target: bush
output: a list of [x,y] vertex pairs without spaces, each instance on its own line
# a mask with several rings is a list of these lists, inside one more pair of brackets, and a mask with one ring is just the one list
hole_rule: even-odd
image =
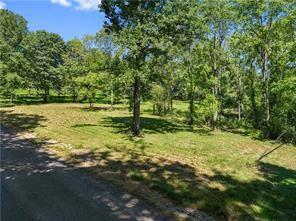
[[296,143],[296,128],[295,126],[287,125],[283,124],[283,121],[280,119],[282,118],[274,118],[269,122],[264,124],[262,128],[262,133],[263,137],[271,139],[278,139],[280,136],[280,140],[284,141],[285,142],[291,142]]

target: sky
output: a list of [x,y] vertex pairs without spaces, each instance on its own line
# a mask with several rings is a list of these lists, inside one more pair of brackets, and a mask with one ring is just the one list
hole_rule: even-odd
[[27,20],[30,31],[40,30],[44,30],[55,33],[60,34],[65,41],[75,38],[80,38],[87,34],[93,34],[97,32],[102,28],[104,20],[104,14],[99,12],[98,5],[101,0],[0,0],[0,9],[2,8],[10,10],[15,13],[22,15]]

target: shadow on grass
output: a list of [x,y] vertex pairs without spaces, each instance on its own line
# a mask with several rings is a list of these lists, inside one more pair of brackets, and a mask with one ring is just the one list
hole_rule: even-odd
[[97,106],[99,107],[82,107],[81,109],[84,111],[94,112],[97,111],[115,111],[122,110],[126,110],[129,108],[123,107],[110,107],[112,106],[107,107],[103,107]]
[[[17,95],[13,101],[13,104],[10,104],[10,100],[7,99],[4,103],[0,104],[3,106],[4,106],[11,105],[9,106],[18,105],[36,105],[40,104],[59,103],[73,103],[73,100],[71,96],[69,95],[50,95],[48,99],[48,102],[44,102],[42,95],[19,95],[18,97]],[[108,103],[101,99],[97,98],[95,101],[95,103],[108,104]],[[88,103],[87,101],[83,100],[79,102],[77,103]]]
[[[108,182],[101,180],[94,179],[90,173],[90,168],[82,168],[73,164],[68,164],[63,160],[57,159],[54,155],[47,152],[42,147],[51,145],[50,140],[43,140],[32,138],[24,138],[19,136],[13,129],[5,127],[1,127],[1,220],[5,221],[16,220],[32,220],[31,213],[33,212],[39,219],[60,221],[65,220],[86,220],[90,221],[105,220],[164,220],[169,221],[174,219],[167,218],[163,219],[163,216],[133,196],[116,188]],[[106,154],[101,157],[108,157]],[[84,161],[89,160],[86,157]]]
[[235,129],[223,128],[222,131],[228,132],[234,134],[240,135],[242,136],[249,137],[254,140],[263,141],[268,141],[275,142],[276,138],[273,139],[264,137],[261,130],[260,132],[258,128],[258,130],[250,128],[246,128],[242,130],[243,129]]
[[67,103],[72,102],[72,100],[70,96],[64,95],[57,96],[51,95],[49,98],[48,102],[44,102],[42,96],[35,96],[25,95],[27,96],[22,95],[24,96],[19,96],[15,99],[13,103],[19,105],[33,105],[49,103]]
[[[109,150],[105,151],[90,152],[81,154],[71,154],[69,160],[73,166],[81,164],[88,161],[97,164],[88,168],[88,169],[103,177],[114,181],[133,192],[140,192],[144,198],[148,195],[152,196],[154,191],[173,201],[177,205],[183,207],[197,208],[208,213],[220,220],[253,220],[257,219],[278,220],[295,220],[296,216],[294,209],[296,205],[295,193],[296,171],[275,165],[261,162],[255,168],[261,175],[262,179],[258,179],[247,181],[242,181],[219,170],[215,170],[213,175],[204,174],[199,172],[198,168],[194,168],[176,161],[170,161],[163,158],[154,158],[146,154],[144,148],[137,152],[133,149],[122,147],[116,147],[108,146]],[[129,182],[129,180],[136,180],[136,184]],[[252,211],[251,207],[257,207]],[[222,189],[217,187],[222,185]],[[158,200],[157,195],[155,200]]]
[[[239,179],[220,170],[214,170],[212,174],[206,174],[189,165],[159,157],[155,158],[145,153],[146,144],[141,139],[133,141],[138,148],[121,146],[106,146],[106,150],[74,152],[68,152],[69,156],[65,158],[69,168],[59,167],[55,168],[48,173],[52,176],[62,170],[78,170],[82,172],[92,173],[105,179],[113,181],[121,187],[144,198],[155,196],[156,201],[165,206],[163,199],[168,199],[181,207],[198,208],[221,220],[296,220],[295,208],[296,204],[296,171],[265,162],[258,163],[253,169],[258,172],[259,177],[245,181]],[[153,133],[164,133],[168,131],[177,131],[183,128],[161,119],[155,119],[147,118],[146,123],[146,131]],[[3,114],[7,121],[12,122],[11,118],[18,117],[18,126],[23,130],[34,128],[45,119],[39,116],[23,115],[14,115],[8,112]],[[22,162],[25,168],[27,164],[25,159],[13,162],[4,162],[5,175],[14,177],[7,181],[13,183],[23,179],[24,173],[21,166]],[[105,123],[120,130],[126,127],[131,118],[107,118]],[[38,184],[44,177],[37,172],[28,174],[28,182],[35,180]],[[42,163],[48,165],[54,159],[40,160],[37,152],[32,151],[31,156],[39,159],[38,168]],[[155,122],[162,128],[156,129],[148,123]],[[36,148],[43,145],[34,139],[30,140],[36,144]],[[25,151],[24,148],[15,148],[7,151]],[[123,208],[118,206],[117,211]],[[8,137],[8,141],[13,139]]]
[[96,124],[77,124],[70,126],[76,128],[83,127],[95,127],[99,125]]
[[[206,129],[202,128],[195,128],[195,129],[185,124],[182,124],[178,123],[165,119],[161,118],[149,117],[141,117],[141,129],[144,134],[147,133],[147,134],[158,133],[173,133],[183,131],[188,131],[200,134],[201,135],[211,135],[211,130]],[[102,124],[106,127],[110,127],[115,129],[117,133],[129,133],[131,129],[130,130],[132,123],[132,117],[105,117],[102,122]]]
[[13,113],[13,111],[9,110],[0,110],[1,125],[12,127],[16,132],[22,132],[26,131],[31,130],[39,126],[43,126],[40,124],[45,121],[46,121],[45,117],[40,115],[32,114],[25,114]]

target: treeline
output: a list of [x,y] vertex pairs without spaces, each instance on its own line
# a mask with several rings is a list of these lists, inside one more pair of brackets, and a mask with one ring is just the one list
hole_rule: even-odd
[[159,115],[174,114],[174,99],[188,101],[187,123],[191,125],[206,125],[213,128],[232,127],[244,127],[260,129],[265,137],[276,138],[283,133],[282,138],[296,141],[296,84],[295,61],[295,3],[291,0],[248,0],[213,0],[209,1],[183,0],[165,1],[161,0],[145,1],[102,0],[100,10],[105,13],[106,21],[103,29],[94,36],[87,35],[82,40],[74,39],[65,43],[59,35],[43,31],[29,32],[24,18],[6,10],[1,10],[0,24],[1,76],[1,90],[5,95],[13,97],[14,91],[18,88],[34,88],[41,92],[46,103],[49,98],[49,90],[70,94],[74,102],[86,100],[92,105],[98,92],[105,94],[111,105],[115,102],[129,102],[133,115],[132,131],[134,135],[140,135],[140,104],[143,99],[153,101],[153,112]]

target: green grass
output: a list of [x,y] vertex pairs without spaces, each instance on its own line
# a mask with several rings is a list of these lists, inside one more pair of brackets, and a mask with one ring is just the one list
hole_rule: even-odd
[[[96,104],[96,108],[89,109],[86,104],[51,104],[8,107],[1,110],[1,118],[4,124],[12,126],[21,132],[29,130],[34,131],[40,139],[53,139],[68,144],[72,144],[72,148],[63,145],[51,147],[58,156],[62,157],[74,166],[88,168],[97,174],[156,203],[160,204],[169,200],[180,206],[199,208],[220,220],[296,220],[295,210],[296,206],[296,148],[292,145],[285,145],[267,157],[257,164],[255,162],[261,154],[273,147],[270,141],[262,141],[248,135],[242,131],[227,132],[219,131],[212,131],[206,128],[191,128],[182,123],[182,118],[174,119],[170,117],[159,117],[151,115],[151,104],[144,102],[143,107],[142,122],[143,136],[139,138],[130,137],[129,127],[132,116],[124,105],[117,105],[112,111],[107,104]],[[178,101],[175,106],[177,112],[184,113],[187,109],[187,105]]]

